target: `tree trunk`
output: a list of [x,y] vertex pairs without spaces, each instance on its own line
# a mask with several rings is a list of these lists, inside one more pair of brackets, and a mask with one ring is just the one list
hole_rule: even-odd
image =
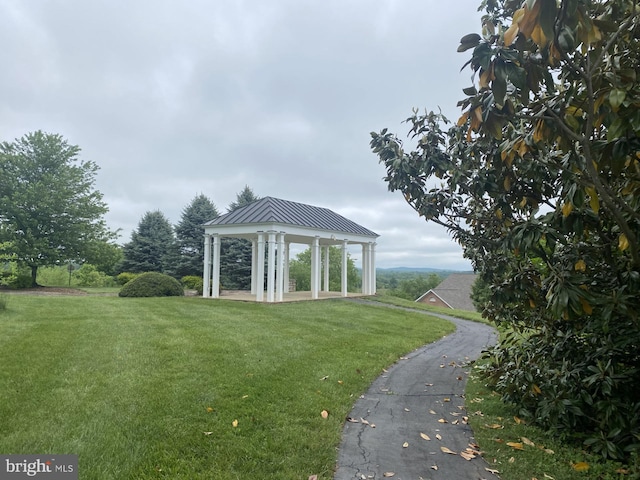
[[37,287],[38,285],[36,280],[37,276],[37,272],[38,266],[36,265],[32,265],[31,268],[32,287]]

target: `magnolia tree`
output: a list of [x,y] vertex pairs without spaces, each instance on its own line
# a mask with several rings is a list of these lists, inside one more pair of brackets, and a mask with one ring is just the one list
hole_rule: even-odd
[[640,447],[640,249],[640,86],[637,75],[640,64],[640,7],[635,1],[543,0],[485,0],[481,34],[464,35],[457,51],[471,55],[464,67],[473,70],[473,81],[458,104],[463,115],[453,125],[440,114],[415,112],[408,120],[412,147],[405,149],[401,140],[386,130],[372,134],[371,147],[386,167],[389,190],[399,190],[422,217],[447,227],[490,290],[483,314],[513,330],[491,353],[486,374],[492,385],[536,424],[578,435],[586,445],[608,457],[623,458]]

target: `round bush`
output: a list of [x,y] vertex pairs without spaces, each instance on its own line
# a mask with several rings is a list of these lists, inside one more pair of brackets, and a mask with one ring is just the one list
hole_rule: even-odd
[[167,275],[154,272],[149,272],[140,275],[125,284],[119,292],[119,297],[148,297],[171,296],[184,296],[184,290],[179,281]]
[[189,289],[196,290],[200,296],[203,292],[203,281],[202,277],[194,276],[185,276],[181,278],[182,285]]

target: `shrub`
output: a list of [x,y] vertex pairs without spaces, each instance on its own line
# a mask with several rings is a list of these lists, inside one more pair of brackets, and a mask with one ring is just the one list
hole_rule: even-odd
[[119,274],[118,274],[116,278],[116,280],[120,285],[124,285],[128,283],[130,281],[136,278],[141,275],[139,273],[123,272]]
[[23,274],[19,274],[12,279],[8,284],[8,287],[15,290],[20,289],[32,288],[32,279],[31,275]]
[[78,270],[73,273],[73,276],[79,286],[92,287],[104,287],[111,286],[113,282],[113,279],[97,269],[94,265],[88,264],[83,264]]
[[179,281],[167,275],[154,272],[149,272],[141,274],[124,285],[119,293],[119,297],[147,297],[170,296],[184,296],[184,289]]
[[181,277],[181,281],[184,286],[189,289],[196,290],[199,294],[203,294],[203,281],[202,277],[190,275],[188,276]]

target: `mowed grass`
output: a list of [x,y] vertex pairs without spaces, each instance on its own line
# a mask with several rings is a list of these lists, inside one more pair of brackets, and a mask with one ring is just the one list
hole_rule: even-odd
[[78,453],[81,479],[305,479],[314,474],[321,479],[332,479],[343,422],[354,402],[376,376],[405,353],[454,331],[452,324],[423,314],[338,300],[269,305],[194,298],[125,299],[117,297],[47,297],[12,295],[5,311],[0,313],[0,453]]

